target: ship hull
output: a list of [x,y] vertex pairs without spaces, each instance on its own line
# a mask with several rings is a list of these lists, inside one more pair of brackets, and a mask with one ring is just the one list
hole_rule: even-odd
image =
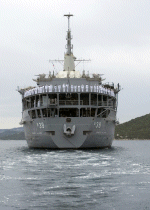
[[[29,147],[32,148],[36,148],[59,149],[81,149],[96,148],[100,148],[111,147],[114,138],[115,122],[116,121],[105,118],[94,118],[90,117],[84,118],[69,118],[69,123],[66,118],[59,118],[55,118],[35,119],[36,120],[26,122],[24,125],[25,136]],[[68,130],[71,131],[69,134]]]

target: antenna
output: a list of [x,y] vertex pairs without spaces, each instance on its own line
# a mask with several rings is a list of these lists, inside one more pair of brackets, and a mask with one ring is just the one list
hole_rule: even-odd
[[68,31],[70,31],[70,17],[74,15],[72,14],[68,13],[70,14],[65,14],[64,16],[68,17]]
[[66,53],[69,55],[71,55],[71,50],[73,47],[71,44],[71,38],[72,40],[71,36],[70,25],[70,17],[73,16],[73,15],[69,13],[70,14],[65,14],[64,16],[68,17],[68,25],[67,38],[66,36],[67,43],[66,47],[67,51]]

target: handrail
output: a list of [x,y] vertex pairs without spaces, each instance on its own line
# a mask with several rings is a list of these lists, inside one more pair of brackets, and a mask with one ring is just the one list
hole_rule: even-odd
[[112,108],[108,107],[109,108],[105,108],[105,110],[96,116],[99,116],[106,112],[108,110],[114,110]]
[[78,105],[78,100],[59,100],[59,105]]

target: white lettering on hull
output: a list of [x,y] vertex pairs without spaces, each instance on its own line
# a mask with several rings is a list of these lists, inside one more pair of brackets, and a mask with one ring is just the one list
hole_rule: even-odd
[[95,129],[96,127],[97,129],[101,128],[101,122],[94,122]]
[[41,129],[42,128],[44,128],[44,123],[43,122],[39,122],[38,124],[37,122],[37,127]]

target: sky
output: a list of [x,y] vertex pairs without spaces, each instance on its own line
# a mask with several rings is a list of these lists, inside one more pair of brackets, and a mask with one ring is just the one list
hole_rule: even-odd
[[150,113],[150,11],[150,0],[52,0],[1,0],[0,3],[0,129],[19,127],[19,123],[21,119],[22,106],[21,101],[21,95],[16,91],[18,86],[21,88],[36,85],[32,79],[37,75],[41,73],[48,74],[50,70],[57,72],[64,69],[58,62],[53,65],[49,63],[49,59],[63,59],[64,55],[66,42],[67,18],[62,15],[70,13],[74,15],[71,19],[70,24],[72,36],[73,52],[77,59],[91,59],[91,62],[85,62],[78,65],[75,69],[82,72],[83,68],[86,72],[104,74],[105,82],[113,82],[121,85],[122,89],[119,93],[118,104],[117,119],[122,123],[143,115]]

